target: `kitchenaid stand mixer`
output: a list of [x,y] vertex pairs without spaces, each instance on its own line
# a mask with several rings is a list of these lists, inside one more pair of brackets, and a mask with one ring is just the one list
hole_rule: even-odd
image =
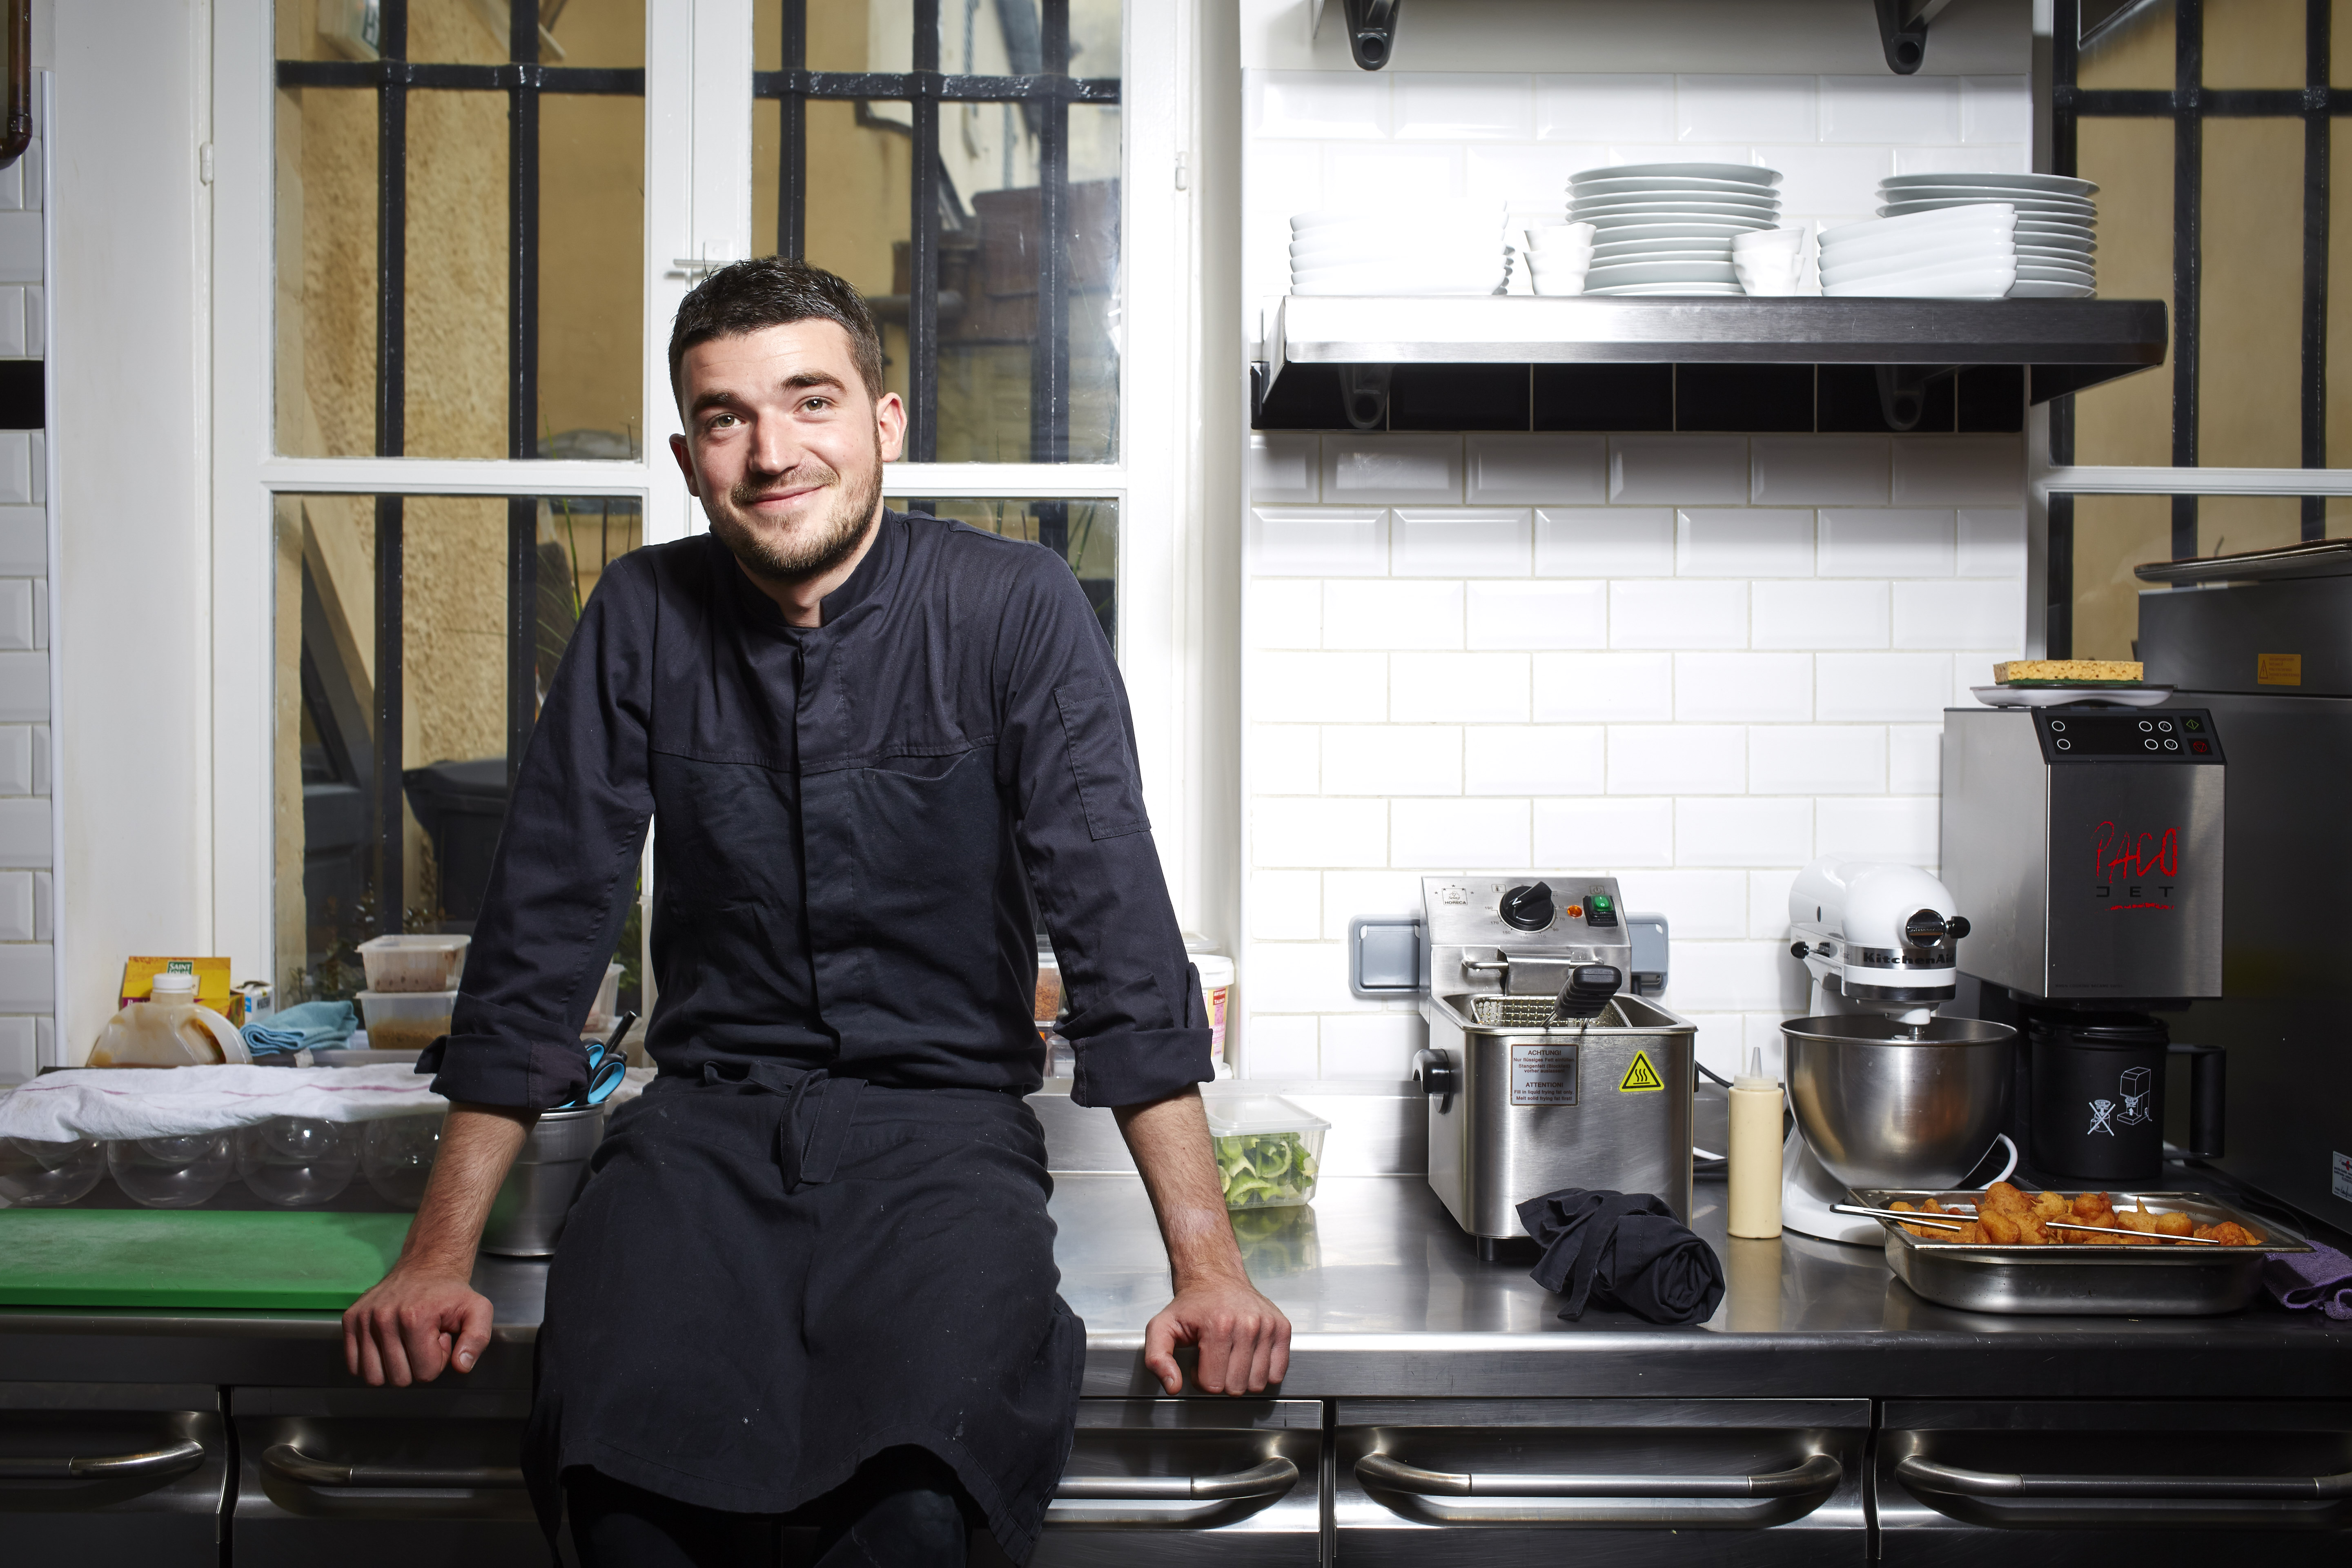
[[[1957,994],[1957,944],[1970,930],[1942,882],[1913,866],[1822,858],[1801,870],[1789,896],[1794,953],[1811,976],[1809,1017],[1783,1025],[1788,1054],[1784,1073],[1794,1115],[1783,1153],[1783,1224],[1789,1228],[1823,1239],[1876,1245],[1884,1239],[1880,1222],[1834,1214],[1853,1185],[1922,1185],[1920,1163],[1943,1165],[1949,1180],[1966,1174],[1995,1141],[2006,1148],[2005,1179],[2016,1166],[2016,1147],[1997,1132],[2006,1084],[1990,1080],[1987,1047],[2000,1046],[1998,1072],[2008,1072],[2010,1029],[1972,1020],[1937,1018],[1936,1009]],[[1896,1069],[1869,1068],[1874,1047],[1904,1047]]]

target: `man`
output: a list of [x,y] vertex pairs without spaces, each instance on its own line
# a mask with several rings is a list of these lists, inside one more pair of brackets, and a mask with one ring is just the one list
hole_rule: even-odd
[[1226,1216],[1195,1085],[1210,1077],[1209,1037],[1142,808],[1126,701],[1107,640],[1066,563],[1035,545],[883,508],[882,464],[898,454],[906,421],[863,301],[829,273],[780,258],[723,268],[680,305],[669,355],[685,434],[672,446],[710,532],[631,553],[606,572],[553,681],[520,773],[449,1036],[427,1059],[452,1106],[431,1185],[394,1268],[344,1315],[347,1360],[371,1384],[468,1371],[488,1342],[492,1309],[467,1283],[487,1209],[535,1117],[585,1088],[580,1026],[615,941],[649,818],[656,818],[654,1085],[614,1117],[551,1269],[526,1465],[543,1521],[567,1502],[588,1565],[770,1561],[779,1521],[819,1526],[824,1563],[961,1563],[968,1520],[1025,1561],[1068,1451],[1084,1353],[1083,1328],[1057,1296],[1042,1137],[1022,1096],[1040,1083],[1030,899],[1050,929],[1071,999],[1078,1100],[1114,1108],[1160,1216],[1176,1291],[1147,1330],[1145,1364],[1177,1394],[1176,1343],[1196,1343],[1203,1391],[1258,1392],[1285,1375],[1289,1325],[1248,1283]]

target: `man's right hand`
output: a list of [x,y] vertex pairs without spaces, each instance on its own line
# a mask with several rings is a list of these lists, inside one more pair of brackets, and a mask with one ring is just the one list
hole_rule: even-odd
[[494,1311],[488,1300],[472,1289],[467,1279],[428,1269],[397,1267],[344,1312],[342,1322],[347,1367],[371,1385],[407,1386],[414,1381],[431,1382],[452,1364],[460,1373],[470,1372],[490,1340]]
[[491,1303],[469,1286],[477,1245],[499,1185],[536,1120],[536,1113],[459,1104],[448,1111],[430,1180],[398,1259],[383,1279],[343,1313],[344,1342],[348,1369],[371,1385],[433,1381],[449,1365],[468,1373],[489,1342],[494,1318]]

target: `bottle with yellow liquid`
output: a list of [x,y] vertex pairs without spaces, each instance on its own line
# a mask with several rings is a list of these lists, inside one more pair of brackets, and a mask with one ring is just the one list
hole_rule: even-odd
[[1783,1098],[1780,1084],[1765,1075],[1759,1048],[1751,1047],[1747,1072],[1736,1074],[1730,1093],[1727,1146],[1727,1227],[1730,1237],[1755,1239],[1778,1237],[1781,1233],[1782,1131]]

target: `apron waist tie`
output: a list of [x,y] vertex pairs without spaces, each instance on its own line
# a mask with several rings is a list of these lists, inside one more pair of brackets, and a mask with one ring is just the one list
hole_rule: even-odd
[[[787,1191],[832,1181],[854,1120],[856,1100],[866,1085],[863,1079],[834,1076],[825,1069],[792,1069],[774,1063],[750,1063],[741,1079],[789,1098],[777,1134],[777,1161],[786,1179]],[[716,1063],[706,1063],[703,1075],[706,1083],[729,1081]],[[805,1106],[810,1115],[804,1131],[803,1114]]]

